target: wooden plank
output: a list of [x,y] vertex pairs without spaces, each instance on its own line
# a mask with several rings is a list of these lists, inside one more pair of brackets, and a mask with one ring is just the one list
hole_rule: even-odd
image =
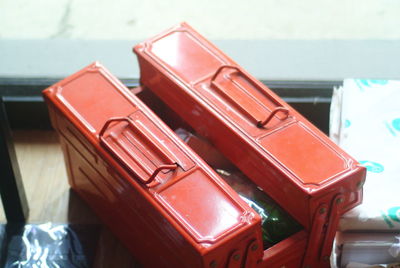
[[6,112],[2,98],[0,100],[0,142],[0,153],[1,157],[0,166],[0,192],[5,214],[8,222],[24,222],[29,214],[29,210],[28,205],[16,155]]

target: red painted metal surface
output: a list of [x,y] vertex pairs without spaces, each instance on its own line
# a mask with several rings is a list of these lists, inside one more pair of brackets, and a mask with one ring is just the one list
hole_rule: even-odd
[[[59,134],[65,158],[70,185],[92,208],[136,257],[142,263],[148,267],[227,267],[239,267],[246,262],[256,263],[261,261],[263,257],[260,216],[251,208],[196,154],[145,105],[102,66],[95,63],[45,90],[44,95],[49,107],[52,124]],[[303,255],[305,244],[305,232],[301,232],[275,246]]]
[[[322,133],[287,104],[186,24],[181,24],[135,47],[141,69],[141,82],[145,87],[130,91],[125,87],[99,63],[95,63],[45,90],[44,95],[49,107],[52,124],[59,134],[67,167],[69,183],[140,261],[148,267],[327,267],[333,239],[340,215],[361,202],[362,192],[361,186],[365,178],[365,169],[333,143]],[[290,213],[305,228],[272,246],[263,249],[261,218],[204,160],[221,168],[228,168],[232,165],[225,157],[231,161],[259,187]],[[193,136],[184,143],[169,127],[189,129],[189,125],[203,137]],[[200,158],[188,145],[204,157]],[[160,99],[150,93],[150,88]],[[164,123],[154,112],[163,118]],[[207,138],[212,144],[203,141]]]
[[[365,179],[365,169],[296,111],[217,48],[185,23],[183,23],[136,46],[134,50],[138,57],[141,71],[141,83],[150,89],[166,103],[200,134],[208,139],[245,174],[267,193],[303,225],[309,238],[306,252],[302,266],[307,267],[329,267],[329,255],[332,245],[332,241],[340,215],[361,203],[362,197],[361,185]],[[268,267],[279,267],[278,262],[284,258],[281,253],[272,254],[264,252],[264,260],[257,265]],[[299,259],[295,259],[291,267],[300,267]],[[247,265],[254,266],[255,262],[248,258]],[[272,264],[267,262],[277,259],[277,263]]]

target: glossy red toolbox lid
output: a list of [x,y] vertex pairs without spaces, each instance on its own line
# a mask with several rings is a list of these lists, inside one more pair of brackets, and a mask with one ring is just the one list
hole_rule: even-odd
[[351,169],[351,162],[347,163],[345,158],[341,156],[339,152],[322,141],[320,138],[313,134],[307,126],[300,122],[296,122],[286,127],[268,134],[259,138],[257,142],[270,153],[273,157],[302,183],[305,185],[314,185],[318,186],[347,171]]
[[266,87],[246,72],[234,62],[191,28],[191,27],[184,23],[135,47],[135,51],[138,55],[156,63],[162,72],[166,72],[176,79],[176,83],[185,85],[187,89],[212,108],[218,118],[221,114],[225,121],[241,135],[246,136],[247,140],[253,144],[255,150],[262,151],[269,160],[277,163],[284,172],[291,175],[299,184],[305,186],[313,192],[326,183],[355,167],[356,162],[331,142],[327,138],[289,106]]
[[[260,82],[249,74],[217,48],[185,23],[183,23],[134,47],[134,51],[138,57],[141,73],[141,83],[150,89],[202,136],[206,137],[232,162],[249,178],[277,202],[308,230],[314,231],[315,249],[323,245],[323,255],[330,250],[340,215],[362,202],[362,185],[365,179],[366,170],[296,111]],[[327,228],[325,233],[313,227],[316,223]],[[328,215],[320,221],[315,220]]]
[[[60,112],[89,140],[94,149],[104,160],[127,180],[133,188],[141,190],[158,208],[185,237],[190,237],[196,244],[207,243],[207,249],[202,245],[195,245],[206,253],[212,245],[233,234],[239,238],[246,233],[261,243],[260,224],[260,217],[210,168],[189,148],[148,108],[117,79],[97,62],[44,91],[45,98],[57,107]],[[68,132],[59,133],[68,139]],[[121,189],[117,192],[129,191],[131,189]],[[55,121],[55,126],[60,132],[60,128]],[[262,250],[258,252],[261,257]]]
[[[224,63],[224,60],[219,58],[211,51],[207,47],[202,45],[196,37],[195,33],[190,32],[183,28],[178,30],[169,33],[151,42],[147,43],[148,46],[146,51],[158,57],[165,65],[165,67],[170,69],[186,82],[191,83],[199,80],[204,77],[207,77],[211,74],[210,71],[215,70]],[[189,61],[191,64],[189,69],[188,66]],[[202,64],[195,64],[198,62]]]
[[224,192],[219,185],[210,180],[200,179],[208,176],[205,172],[200,170],[196,170],[177,182],[164,189],[158,193],[158,198],[180,221],[189,231],[198,243],[213,243],[231,232],[235,229],[245,225],[248,217],[251,220],[253,216],[251,212],[246,213],[244,208],[237,203]]

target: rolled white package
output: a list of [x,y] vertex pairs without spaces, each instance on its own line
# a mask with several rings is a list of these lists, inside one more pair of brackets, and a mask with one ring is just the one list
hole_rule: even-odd
[[[330,136],[337,144],[354,157],[363,165],[367,167],[367,177],[364,187],[363,204],[343,215],[339,227],[340,236],[336,240],[336,253],[334,257],[333,268],[336,264],[335,260],[342,261],[340,267],[374,267],[369,265],[386,263],[376,267],[388,267],[388,263],[398,261],[400,250],[400,243],[395,239],[400,233],[400,81],[383,80],[345,79],[342,87],[334,89],[331,108],[330,121]],[[384,241],[378,238],[382,232],[386,233],[383,237],[391,237]]]
[[358,230],[375,230],[400,231],[400,81],[388,80],[375,80],[345,79],[342,87],[335,89],[331,107],[330,136],[338,145],[359,161],[363,165],[367,167],[367,178],[364,188],[364,195],[362,204],[344,215],[341,220],[339,229],[343,231]]

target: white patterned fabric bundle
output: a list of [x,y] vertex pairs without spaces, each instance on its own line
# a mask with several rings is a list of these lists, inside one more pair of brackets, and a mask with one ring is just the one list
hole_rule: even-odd
[[[368,238],[368,234],[385,231],[397,236],[400,232],[400,81],[388,80],[345,79],[342,87],[334,89],[331,108],[330,129],[330,137],[342,148],[367,168],[367,177],[364,187],[363,204],[343,215],[340,224],[340,229],[345,237],[347,232],[363,232],[366,236],[358,241],[346,241],[356,252],[360,242],[367,241],[372,242]],[[394,243],[387,248],[391,250],[391,254],[396,261],[400,258],[400,243]]]
[[400,230],[400,81],[377,80],[345,79],[343,87],[334,90],[331,112],[331,137],[335,142],[367,168],[367,178],[364,188],[364,199],[362,205],[344,215],[340,225],[340,230]]

